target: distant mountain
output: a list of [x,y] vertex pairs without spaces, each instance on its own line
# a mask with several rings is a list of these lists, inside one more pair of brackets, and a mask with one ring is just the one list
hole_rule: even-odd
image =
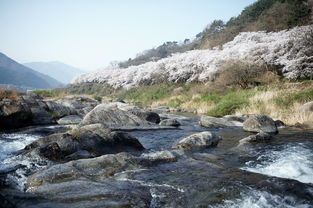
[[80,69],[68,65],[60,62],[30,62],[28,63],[24,63],[24,65],[37,71],[43,74],[45,74],[65,84],[66,84],[70,83],[72,79],[76,76],[85,72]]
[[16,86],[17,88],[22,89],[36,89],[53,88],[57,87],[62,86],[62,83],[46,75],[33,70],[19,63],[8,57],[4,54],[0,52],[0,85]]

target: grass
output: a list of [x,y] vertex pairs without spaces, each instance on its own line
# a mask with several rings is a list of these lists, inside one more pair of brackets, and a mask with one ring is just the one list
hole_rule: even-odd
[[87,93],[93,95],[93,98],[99,98],[103,96],[122,99],[130,103],[140,104],[140,107],[148,107],[152,105],[165,105],[171,108],[180,108],[197,114],[214,116],[219,117],[232,114],[244,115],[245,114],[265,114],[275,119],[281,120],[290,125],[294,125],[298,123],[312,123],[313,128],[313,113],[304,113],[299,111],[299,107],[305,103],[313,100],[313,81],[308,81],[290,82],[285,80],[281,80],[274,78],[260,86],[252,87],[248,89],[243,89],[233,86],[220,85],[216,83],[207,84],[199,83],[181,84],[169,83],[165,83],[157,85],[147,86],[142,86],[135,89],[126,90],[122,89],[113,90],[112,88],[105,89],[105,85],[96,84],[92,87],[91,82],[81,86],[71,86],[71,91],[75,88],[80,89],[75,93]]
[[61,98],[66,96],[68,94],[66,93],[61,91],[55,90],[45,89],[41,89],[43,90],[33,90],[31,91],[41,97],[46,98]]
[[19,96],[19,94],[16,90],[12,90],[0,89],[0,100],[7,99],[13,100],[17,100]]

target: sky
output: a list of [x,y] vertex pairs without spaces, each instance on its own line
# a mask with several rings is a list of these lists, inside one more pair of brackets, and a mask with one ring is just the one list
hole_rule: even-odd
[[251,4],[256,0],[0,0],[0,52],[21,63],[39,61],[58,61],[86,70],[96,70],[104,68],[113,61],[121,61],[134,57],[140,52],[157,46],[167,41],[182,41],[186,38],[192,38],[201,31],[211,22],[216,19],[221,19],[225,21],[239,14],[247,6]]

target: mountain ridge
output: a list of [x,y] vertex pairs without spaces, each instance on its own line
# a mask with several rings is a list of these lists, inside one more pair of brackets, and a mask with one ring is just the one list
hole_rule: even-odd
[[14,86],[20,89],[40,89],[53,88],[62,86],[62,84],[56,80],[44,74],[38,72],[21,64],[9,57],[3,53],[0,52],[0,84],[3,85]]
[[67,64],[63,63],[59,61],[51,61],[47,62],[30,62],[24,63],[22,64],[30,68],[43,74],[45,74],[59,81],[64,84],[66,84],[70,83],[72,79],[76,76],[80,74],[85,73],[84,71],[80,69]]

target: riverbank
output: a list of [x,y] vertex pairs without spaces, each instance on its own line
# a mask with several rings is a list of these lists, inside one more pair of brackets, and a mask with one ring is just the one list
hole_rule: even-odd
[[304,128],[313,128],[313,111],[302,111],[301,108],[304,104],[313,100],[313,81],[300,81],[298,82],[280,81],[275,77],[268,75],[262,78],[262,86],[251,86],[246,89],[242,89],[235,86],[225,86],[225,84],[216,83],[206,84],[195,83],[185,84],[166,83],[157,85],[145,86],[127,90],[123,89],[113,89],[106,85],[94,83],[83,83],[79,85],[71,85],[66,88],[52,91],[37,91],[39,95],[51,97],[60,97],[70,94],[87,94],[93,98],[100,100],[103,98],[103,102],[115,100],[124,100],[144,108],[155,109],[165,106],[170,110],[175,111],[189,112],[200,115],[206,115],[219,117],[234,114],[238,115],[255,114],[265,114],[277,120],[281,120],[288,125],[293,126],[301,126]]

